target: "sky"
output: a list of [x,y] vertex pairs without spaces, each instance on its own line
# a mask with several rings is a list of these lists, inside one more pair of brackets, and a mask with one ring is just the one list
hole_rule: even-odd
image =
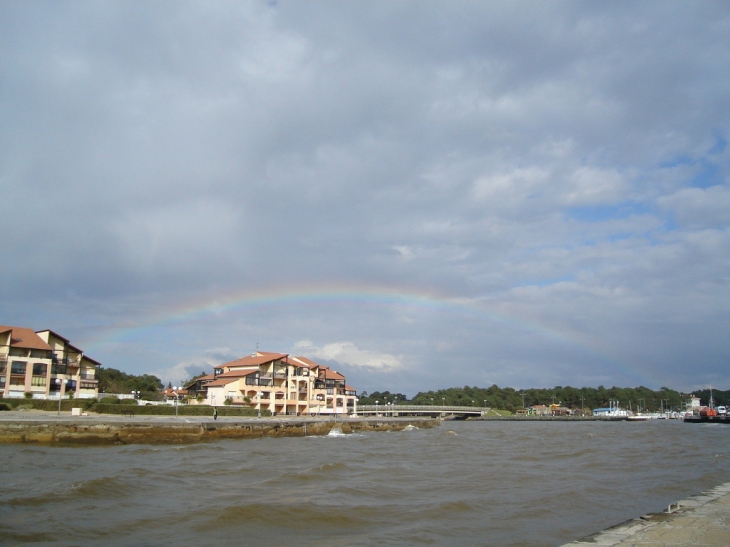
[[449,387],[642,386],[686,391],[708,387],[730,390],[730,150],[730,3],[723,1],[554,2],[408,1],[22,1],[0,0],[0,324],[53,329],[105,366],[136,374],[154,374],[173,384],[259,349],[307,357],[342,372],[357,391],[387,390],[408,394]]

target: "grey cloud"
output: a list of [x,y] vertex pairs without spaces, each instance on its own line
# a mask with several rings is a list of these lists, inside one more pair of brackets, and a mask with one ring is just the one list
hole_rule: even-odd
[[[190,362],[206,347],[231,347],[230,355],[249,352],[257,341],[274,351],[307,339],[320,348],[347,342],[365,353],[403,356],[419,375],[392,370],[383,377],[416,389],[443,384],[443,363],[457,362],[447,379],[455,384],[500,381],[514,384],[629,381],[637,379],[580,348],[468,314],[431,313],[354,303],[285,305],[202,314],[158,327],[155,320],[232,294],[288,288],[371,285],[470,299],[515,315],[519,321],[568,329],[585,346],[602,347],[617,360],[686,385],[699,380],[682,372],[692,350],[706,356],[709,383],[726,355],[708,334],[726,328],[727,174],[728,94],[728,13],[722,3],[496,3],[350,2],[284,2],[5,4],[0,9],[0,73],[7,75],[0,90],[0,250],[10,259],[0,273],[6,323],[23,321],[39,328],[69,324],[71,339],[95,338],[87,333],[127,324],[146,325],[170,343],[140,341],[141,347],[107,345],[99,358],[128,363],[121,353],[135,351],[135,367],[159,370]],[[714,169],[710,188],[696,183],[707,163]]]

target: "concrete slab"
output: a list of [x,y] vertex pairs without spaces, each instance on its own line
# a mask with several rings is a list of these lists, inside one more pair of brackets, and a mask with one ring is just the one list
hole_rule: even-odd
[[730,543],[730,483],[726,483],[715,488],[671,505],[672,511],[653,515],[648,515],[624,523],[563,546],[568,547],[590,546],[597,547],[677,547],[681,546],[708,547],[728,547]]

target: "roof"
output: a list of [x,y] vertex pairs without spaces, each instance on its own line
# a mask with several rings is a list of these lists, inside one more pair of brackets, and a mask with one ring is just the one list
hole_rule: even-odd
[[215,379],[222,378],[239,378],[243,377],[259,372],[258,369],[253,369],[251,370],[245,370],[243,371],[235,370],[219,374]]
[[70,342],[70,340],[49,329],[44,329],[36,332],[40,337],[41,333],[49,333],[48,340],[49,344],[51,335],[55,338],[60,340],[66,343],[70,349],[74,351],[79,353],[83,353],[82,350],[74,346]]
[[297,361],[303,366],[308,367],[306,368],[311,368],[320,366],[319,364],[305,357],[301,356],[296,356],[292,358]]
[[10,346],[13,347],[28,349],[37,349],[50,351],[52,348],[37,335],[32,329],[24,327],[8,326],[0,326],[0,333],[5,333],[10,332]]
[[258,351],[257,350],[256,355],[261,356],[268,356],[272,358],[272,359],[276,359],[286,357],[288,356],[288,354],[284,354],[273,352],[266,352]]
[[189,391],[185,389],[181,389],[175,390],[171,388],[165,388],[162,393],[166,396],[175,396],[176,393],[178,396],[182,395],[186,395]]
[[341,380],[345,380],[344,376],[336,371],[330,369],[326,367],[320,367],[320,377],[323,377],[324,379]]
[[185,386],[186,388],[192,386],[199,381],[203,382],[207,380],[211,380],[215,378],[215,374],[207,374],[209,375],[200,376],[191,380],[187,382],[186,382]]
[[288,354],[270,353],[262,355],[255,354],[246,356],[233,361],[228,362],[218,366],[217,368],[252,366],[257,366],[282,358],[288,357]]

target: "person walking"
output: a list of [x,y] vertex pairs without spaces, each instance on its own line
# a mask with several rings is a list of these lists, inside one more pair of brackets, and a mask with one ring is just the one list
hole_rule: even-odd
[[215,420],[217,420],[218,413],[217,408],[214,407],[213,414],[214,421]]

